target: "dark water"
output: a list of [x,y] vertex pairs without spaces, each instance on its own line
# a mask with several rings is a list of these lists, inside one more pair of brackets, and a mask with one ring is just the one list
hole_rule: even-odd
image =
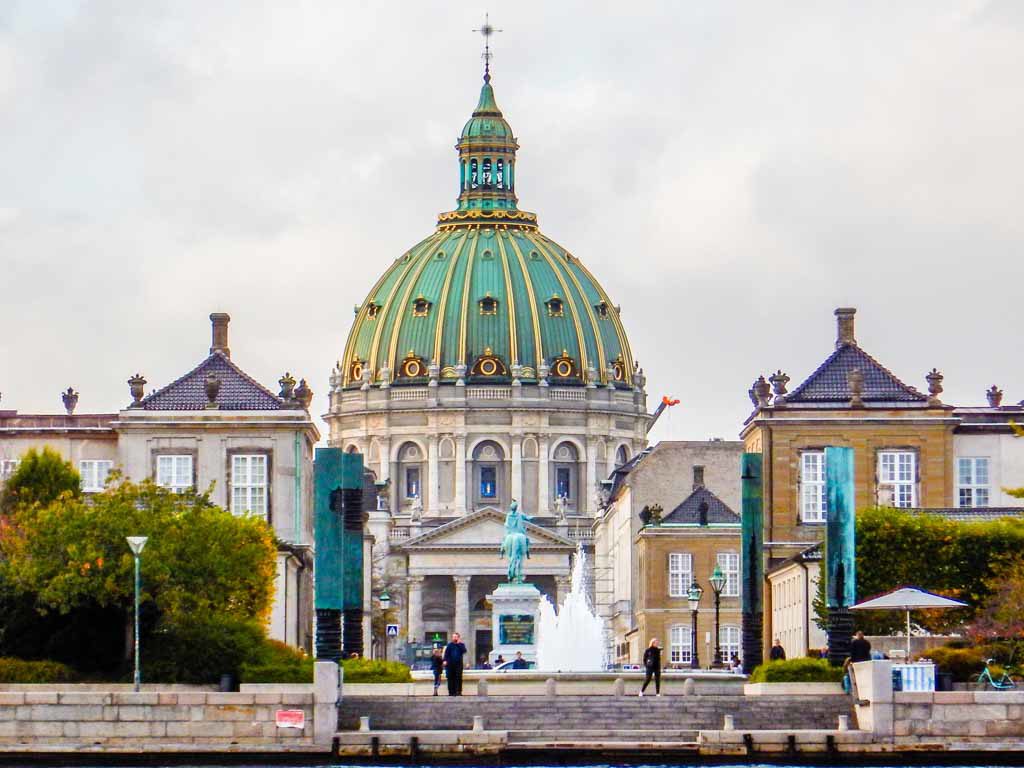
[[840,765],[862,768],[983,768],[1001,768],[1008,765],[1024,765],[1024,753],[1001,753],[996,759],[1002,758],[1002,762],[984,763],[959,763],[955,754],[950,755],[950,761],[945,763],[911,763],[895,760],[887,763],[844,761],[837,763],[816,763],[808,762],[791,765],[783,763],[741,763],[710,760],[701,762],[657,763],[634,762],[622,763],[572,762],[540,762],[521,764],[495,762],[491,763],[475,763],[467,761],[456,761],[438,764],[380,760],[361,762],[332,762],[290,761],[284,756],[279,761],[265,762],[217,762],[201,763],[167,762],[165,757],[155,756],[151,757],[137,756],[128,757],[122,762],[77,762],[81,758],[70,757],[67,761],[53,762],[19,761],[13,756],[8,757],[0,754],[0,766],[20,765],[35,768],[124,768],[128,766],[145,766],[149,768],[278,768],[285,766],[297,768],[365,768],[372,765],[387,766],[404,766],[415,765],[419,768],[504,768],[562,768],[568,764],[580,768],[707,768],[711,765],[715,768],[835,768]]

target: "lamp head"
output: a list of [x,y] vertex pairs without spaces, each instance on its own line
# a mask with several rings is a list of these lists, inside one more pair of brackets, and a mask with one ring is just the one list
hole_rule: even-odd
[[130,536],[126,538],[128,543],[134,555],[140,556],[148,540],[148,537],[142,536]]
[[693,581],[688,592],[688,599],[690,610],[695,611],[698,609],[703,590],[697,581]]
[[390,606],[390,596],[386,589],[379,595],[379,602],[381,609],[386,611]]
[[719,565],[716,565],[709,581],[713,590],[716,595],[721,593],[726,583],[726,579]]

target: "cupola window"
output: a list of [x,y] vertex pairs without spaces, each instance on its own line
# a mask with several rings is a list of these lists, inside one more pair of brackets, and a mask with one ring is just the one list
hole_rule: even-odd
[[558,295],[554,295],[549,300],[545,302],[549,316],[554,317],[562,317],[564,314],[563,305],[563,301]]
[[608,312],[609,308],[606,301],[602,301],[594,306],[596,310],[599,318],[604,319],[608,319]]
[[416,317],[423,317],[427,316],[430,310],[432,303],[423,297],[419,295],[413,302],[413,315]]
[[469,185],[470,189],[477,189],[479,185],[479,179],[478,162],[476,159],[472,159],[470,163],[470,174]]
[[376,303],[374,301],[370,301],[367,305],[367,317],[371,319],[376,318],[377,315],[381,307]]
[[493,252],[489,249],[483,251],[481,255],[482,260],[489,261],[493,260]]
[[501,158],[496,161],[496,175],[495,182],[498,189],[504,188],[505,175],[504,172],[504,162]]
[[487,347],[474,363],[470,371],[470,375],[483,377],[506,376],[508,373],[507,368],[501,358],[494,354],[491,348]]
[[620,354],[612,363],[614,379],[617,382],[625,382],[625,373],[626,371],[624,362]]
[[479,301],[479,309],[481,315],[496,315],[498,307],[498,300],[488,293],[488,294]]
[[551,375],[558,378],[572,378],[577,376],[577,370],[575,362],[568,354],[567,350],[563,350],[561,355],[553,361],[551,368]]
[[352,361],[350,368],[350,381],[358,381],[362,379],[364,370],[364,362],[357,356]]
[[490,158],[484,158],[482,166],[482,186],[486,189],[490,189],[492,185],[492,162]]
[[399,366],[398,375],[401,378],[417,378],[427,376],[427,368],[426,364],[422,358],[415,355],[414,351],[410,350]]

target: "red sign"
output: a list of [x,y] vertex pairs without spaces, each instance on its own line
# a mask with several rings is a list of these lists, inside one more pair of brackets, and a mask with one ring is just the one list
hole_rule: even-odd
[[305,716],[303,710],[277,710],[275,714],[276,726],[280,728],[296,728],[300,729],[304,728]]

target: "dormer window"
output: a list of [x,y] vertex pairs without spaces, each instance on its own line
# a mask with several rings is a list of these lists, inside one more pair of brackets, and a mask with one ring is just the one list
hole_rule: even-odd
[[612,364],[614,379],[617,382],[624,382],[626,373],[625,364],[620,354],[613,362]]
[[484,298],[480,299],[479,304],[480,315],[497,315],[498,301],[488,293]]
[[411,349],[400,364],[398,374],[399,378],[417,378],[426,376],[428,372],[426,362],[415,354]]
[[413,302],[413,317],[423,317],[427,316],[432,305],[433,304],[422,296],[418,296]]
[[364,362],[357,355],[353,360],[350,367],[350,381],[359,381],[362,379],[364,370]]
[[381,307],[373,301],[370,301],[367,305],[367,317],[372,319],[376,317]]
[[596,310],[599,318],[604,319],[608,319],[608,313],[609,307],[606,301],[602,301],[594,306]]
[[563,304],[563,300],[557,295],[555,295],[545,302],[549,316],[554,317],[561,317],[564,315]]
[[559,378],[572,378],[577,375],[577,371],[575,361],[569,355],[567,350],[563,350],[561,355],[552,362],[551,369],[551,376]]

